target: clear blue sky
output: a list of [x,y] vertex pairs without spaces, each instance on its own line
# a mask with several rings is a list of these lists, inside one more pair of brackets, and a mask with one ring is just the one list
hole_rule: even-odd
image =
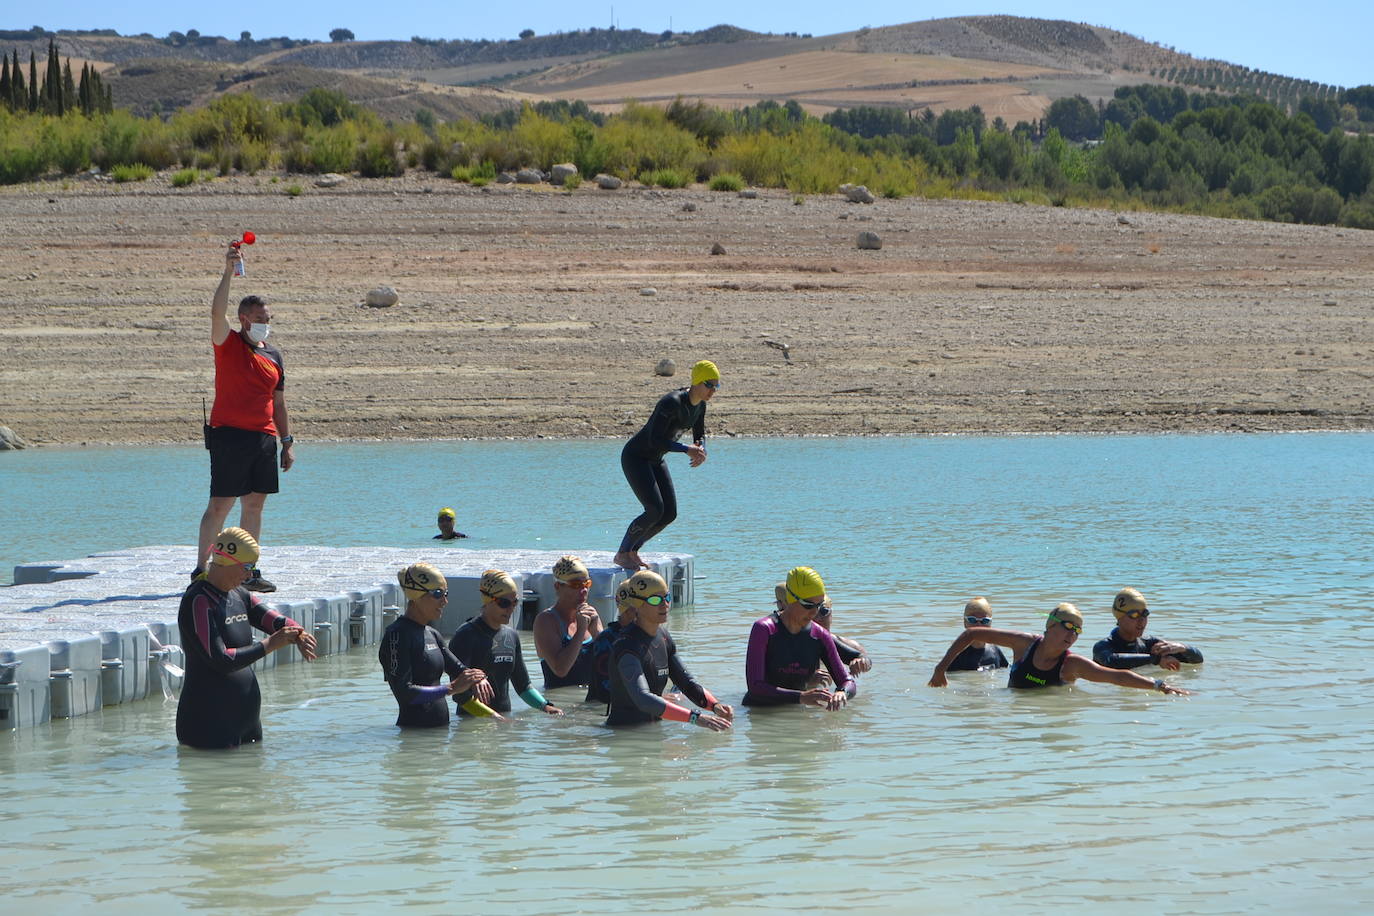
[[356,5],[318,0],[252,0],[174,10],[162,0],[130,0],[112,5],[106,0],[66,0],[53,9],[15,12],[16,3],[7,3],[0,28],[24,29],[36,24],[51,29],[113,28],[125,35],[146,32],[159,36],[188,29],[235,38],[245,29],[257,38],[281,36],[325,40],[333,27],[350,28],[359,39],[460,38],[512,39],[527,26],[542,34],[591,26],[686,31],[727,23],[759,31],[827,34],[948,16],[1002,13],[1081,22],[1113,28],[1205,58],[1217,58],[1290,76],[1345,86],[1374,84],[1374,59],[1369,50],[1374,30],[1374,3],[1369,0],[1316,0],[1312,2],[1161,0],[1116,4],[1078,0],[1000,0],[990,4],[944,0],[922,3],[870,0],[863,10],[841,9],[836,4],[753,0],[747,3],[694,0],[681,4],[627,0],[597,5],[537,0],[508,4],[417,0]]

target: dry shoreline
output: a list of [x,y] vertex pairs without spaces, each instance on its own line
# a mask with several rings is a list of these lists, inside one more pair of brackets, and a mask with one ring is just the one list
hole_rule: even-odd
[[[882,200],[870,206],[766,191],[753,200],[708,191],[475,189],[430,176],[364,182],[289,196],[265,175],[173,190],[163,177],[133,188],[86,181],[1,189],[0,421],[36,445],[197,441],[201,398],[212,393],[207,313],[225,241],[247,228],[260,237],[232,294],[264,293],[275,303],[274,340],[285,353],[293,430],[302,440],[625,436],[643,422],[657,395],[679,381],[652,374],[664,355],[683,368],[702,356],[720,363],[727,383],[710,416],[712,435],[890,435],[1374,429],[1374,233],[1148,213],[1127,214],[960,201]],[[402,303],[387,310],[359,306],[368,288],[394,285]],[[879,233],[882,251],[855,250],[861,229]]]

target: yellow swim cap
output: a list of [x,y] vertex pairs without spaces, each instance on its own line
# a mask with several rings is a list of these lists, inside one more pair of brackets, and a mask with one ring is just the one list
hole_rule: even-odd
[[691,371],[691,385],[700,384],[707,381],[718,381],[721,377],[719,370],[715,363],[708,360],[701,360],[694,364]]
[[438,515],[441,518],[445,518],[456,519],[456,512],[450,507],[444,507],[439,510]]
[[616,596],[618,604],[622,605],[630,599],[636,598],[642,599],[652,595],[668,595],[668,587],[666,581],[657,573],[647,570],[641,570],[624,580],[617,589]]
[[586,580],[591,578],[586,566],[579,557],[571,555],[565,555],[556,562],[553,568],[553,577],[560,582],[566,582],[570,580]]
[[513,577],[504,571],[497,569],[489,569],[484,571],[479,582],[479,591],[483,596],[494,598],[517,593],[517,587]]
[[786,589],[791,600],[805,599],[812,600],[824,595],[826,591],[825,585],[820,574],[810,567],[798,566],[789,571],[786,581]]
[[1047,616],[1046,630],[1056,622],[1064,622],[1073,624],[1081,630],[1083,626],[1083,616],[1073,603],[1064,602],[1056,606]]
[[1147,610],[1147,604],[1146,599],[1140,591],[1132,587],[1120,589],[1114,599],[1112,607],[1114,613],[1120,614],[1132,611]]
[[401,587],[406,593],[408,597],[417,597],[429,591],[436,589],[447,589],[447,580],[437,568],[427,563],[415,563],[398,572],[398,580]]
[[984,617],[991,617],[991,608],[988,599],[982,596],[978,596],[969,600],[964,607],[964,613],[967,616]]
[[260,547],[254,537],[241,527],[231,527],[223,530],[217,535],[211,551],[210,562],[216,565],[228,566],[241,564],[252,567],[257,561],[260,554]]

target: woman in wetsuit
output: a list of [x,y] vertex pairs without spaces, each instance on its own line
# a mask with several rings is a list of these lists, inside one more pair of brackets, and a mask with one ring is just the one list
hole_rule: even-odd
[[[646,425],[628,441],[622,450],[621,462],[623,473],[644,510],[628,527],[614,559],[618,566],[629,569],[648,568],[637,552],[653,537],[674,521],[678,513],[675,491],[664,457],[669,450],[689,454],[691,468],[705,463],[707,455],[704,445],[706,404],[720,387],[720,373],[713,361],[701,360],[691,368],[691,386],[668,393],[660,399]],[[682,444],[677,439],[690,428],[693,445]]]
[[[316,640],[295,621],[271,610],[243,586],[249,579],[260,551],[257,542],[244,528],[232,527],[219,532],[210,550],[207,568],[185,591],[178,612],[178,622],[184,645],[186,674],[177,707],[176,732],[179,743],[202,749],[224,749],[262,740],[260,690],[251,665],[271,652],[295,643],[303,658],[310,661],[316,657]],[[253,629],[269,634],[265,639],[254,640]]]
[[541,662],[545,690],[568,686],[588,686],[592,681],[593,674],[590,653],[591,643],[603,628],[599,612],[586,601],[593,581],[585,565],[577,556],[564,556],[559,559],[553,569],[556,597],[555,604],[537,614],[533,627],[536,652]]
[[492,686],[493,696],[488,705],[497,712],[508,713],[511,709],[509,689],[512,685],[526,705],[552,715],[561,715],[562,711],[547,700],[532,684],[524,662],[519,634],[509,624],[515,608],[521,603],[515,580],[505,571],[490,569],[483,573],[478,586],[482,599],[480,614],[461,626],[450,641],[449,649],[463,665],[482,670]]
[[[743,702],[749,706],[796,704],[814,705],[831,710],[841,709],[856,693],[857,685],[849,670],[841,660],[835,640],[825,628],[813,623],[826,600],[825,585],[819,574],[811,567],[796,567],[789,572],[784,585],[787,602],[784,608],[754,622],[750,635],[746,660],[746,678],[748,690]],[[825,666],[835,687],[809,686],[822,662]]]
[[[457,695],[463,709],[473,715],[503,718],[484,703],[492,698],[491,686],[482,670],[465,666],[448,649],[432,625],[440,619],[448,594],[446,578],[432,565],[418,562],[400,571],[397,576],[408,603],[405,613],[385,630],[379,648],[379,660],[386,680],[399,706],[397,725],[404,727],[446,727],[450,720],[447,700],[450,695]],[[451,677],[448,684],[440,684],[440,678],[446,673]]]
[[[689,673],[679,659],[674,641],[665,627],[670,605],[667,583],[652,571],[640,571],[627,579],[618,589],[617,600],[633,608],[633,617],[612,647],[610,673],[610,700],[606,724],[614,726],[666,719],[694,724],[717,732],[731,728],[733,708],[720,702]],[[661,695],[669,680],[697,706],[708,712],[687,708],[663,699]]]
[[[841,660],[855,677],[872,670],[872,661],[861,644],[855,640],[834,634],[832,629],[833,615],[833,605],[828,595],[816,613],[812,623],[825,629],[831,633]],[[784,611],[790,600],[785,583],[778,583],[775,587],[775,603],[779,612]],[[818,669],[808,686],[827,686],[832,683],[827,671]]]
[[1166,694],[1188,695],[1189,691],[1174,687],[1158,679],[1152,680],[1127,670],[1108,669],[1069,651],[1082,631],[1083,617],[1072,603],[1060,603],[1048,615],[1043,635],[978,626],[966,629],[956,638],[935,669],[928,685],[934,687],[947,687],[946,672],[954,659],[973,642],[989,643],[1012,649],[1014,653],[1008,686],[1012,688],[1031,689],[1068,684],[1077,678],[1127,687],[1157,690]]

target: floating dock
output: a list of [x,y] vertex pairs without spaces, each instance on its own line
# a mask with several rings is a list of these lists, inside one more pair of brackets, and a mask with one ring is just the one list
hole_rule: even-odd
[[[188,581],[186,560],[196,552],[192,546],[153,546],[94,554],[83,559],[24,564],[14,568],[14,586],[0,588],[0,730],[34,726],[58,718],[88,715],[106,706],[162,696],[180,687],[178,608]],[[614,590],[629,573],[613,565],[613,553],[601,551],[430,549],[367,547],[275,546],[264,552],[264,567],[278,591],[258,596],[269,606],[294,619],[316,635],[320,657],[375,645],[387,625],[405,609],[395,573],[415,561],[433,562],[449,580],[449,599],[438,628],[446,638],[480,610],[478,582],[484,570],[497,567],[513,575],[525,598],[514,622],[528,630],[539,610],[554,604],[553,564],[565,553],[574,553],[586,563],[593,581],[588,600],[607,621],[615,616]],[[694,558],[690,555],[647,553],[643,557],[670,585],[675,606],[694,603]],[[296,652],[273,652],[253,666],[259,672],[299,660]]]

